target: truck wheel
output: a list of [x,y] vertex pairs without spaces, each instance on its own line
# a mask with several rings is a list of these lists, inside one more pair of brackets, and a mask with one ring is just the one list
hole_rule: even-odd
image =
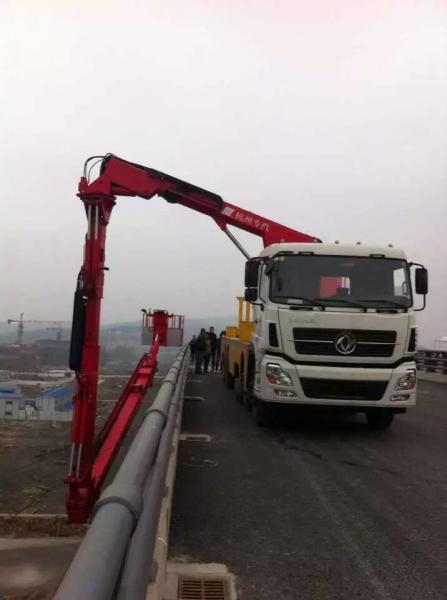
[[224,356],[223,363],[223,378],[225,386],[229,389],[233,389],[234,387],[234,377],[229,373],[228,364],[228,358]]
[[374,409],[366,410],[366,415],[367,423],[370,429],[377,430],[385,430],[390,427],[392,423],[394,418],[394,414],[391,409],[381,408]]
[[253,397],[252,408],[253,416],[254,420],[257,425],[262,427],[266,427],[270,426],[271,422],[271,409],[270,404],[266,402]]
[[255,374],[255,366],[254,355],[250,354],[248,362],[247,379],[247,383],[245,392],[243,396],[243,404],[247,411],[251,411],[253,406],[254,398],[253,390],[254,386]]

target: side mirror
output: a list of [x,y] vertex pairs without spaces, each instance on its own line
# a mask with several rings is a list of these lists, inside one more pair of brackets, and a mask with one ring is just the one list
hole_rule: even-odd
[[428,291],[428,272],[426,268],[420,267],[415,270],[415,287],[416,293],[422,295],[426,295]]
[[258,284],[260,263],[259,260],[248,260],[245,265],[245,288],[257,288]]
[[258,291],[257,287],[246,287],[244,297],[247,302],[256,302],[258,298]]

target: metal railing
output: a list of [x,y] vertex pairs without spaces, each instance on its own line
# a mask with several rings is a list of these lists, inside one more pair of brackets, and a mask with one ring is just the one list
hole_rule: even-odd
[[154,574],[153,555],[162,500],[165,492],[165,479],[173,446],[172,441],[182,402],[189,362],[189,351],[186,347],[180,351],[162,383],[153,403],[146,413],[145,417],[112,483],[103,493],[95,506],[91,524],[55,595],[55,600],[110,600],[115,597],[121,600],[144,600],[147,588]]
[[419,371],[442,374],[443,375],[447,375],[447,351],[437,350],[418,350],[416,354],[416,364]]

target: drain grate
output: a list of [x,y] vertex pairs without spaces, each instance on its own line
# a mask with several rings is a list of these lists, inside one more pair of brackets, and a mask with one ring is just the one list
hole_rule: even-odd
[[197,434],[183,433],[181,434],[180,435],[180,440],[182,441],[199,442],[210,442],[212,437],[206,434]]
[[184,400],[187,402],[202,402],[205,400],[204,397],[200,396],[184,396]]
[[202,578],[180,577],[178,583],[178,600],[229,600],[230,596],[228,586],[228,582],[224,579],[220,579],[216,578],[212,579]]

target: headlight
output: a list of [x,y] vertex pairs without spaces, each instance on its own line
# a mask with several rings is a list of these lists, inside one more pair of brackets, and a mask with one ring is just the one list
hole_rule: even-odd
[[416,385],[416,369],[409,369],[406,374],[398,379],[395,386],[395,390],[407,390],[414,389]]
[[267,380],[270,384],[288,386],[293,386],[292,380],[289,374],[282,369],[278,363],[267,363],[266,368],[266,376]]

